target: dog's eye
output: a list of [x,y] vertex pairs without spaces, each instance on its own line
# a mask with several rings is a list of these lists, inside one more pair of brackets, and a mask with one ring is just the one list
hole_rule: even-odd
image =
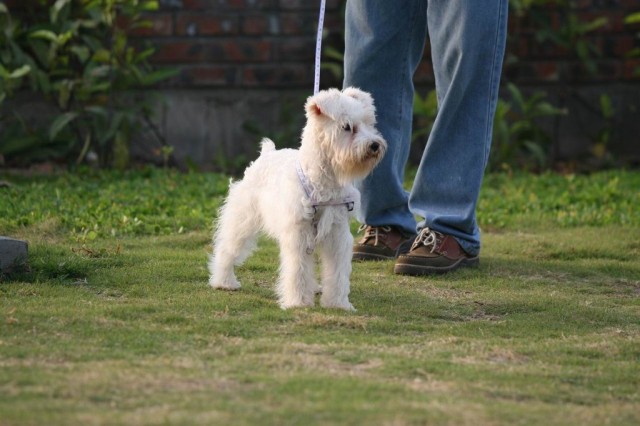
[[353,133],[353,134],[357,133],[357,127],[352,125],[348,123],[347,123],[343,126],[343,130],[347,132]]

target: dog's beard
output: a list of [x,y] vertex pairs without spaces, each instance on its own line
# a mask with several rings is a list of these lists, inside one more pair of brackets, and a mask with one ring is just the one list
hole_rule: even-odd
[[384,153],[384,150],[380,150],[375,154],[368,153],[366,149],[358,149],[345,151],[339,160],[334,163],[334,169],[339,180],[342,184],[346,184],[365,178],[378,164],[383,157]]

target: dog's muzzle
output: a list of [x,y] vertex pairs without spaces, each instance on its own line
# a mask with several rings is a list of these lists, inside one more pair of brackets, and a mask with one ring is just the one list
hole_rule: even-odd
[[383,154],[385,150],[385,147],[383,142],[378,141],[374,140],[369,145],[367,149],[367,156],[370,157],[378,157],[378,156]]

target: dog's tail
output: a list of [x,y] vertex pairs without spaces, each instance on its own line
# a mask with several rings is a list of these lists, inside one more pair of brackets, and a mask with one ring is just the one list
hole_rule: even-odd
[[275,144],[271,139],[267,138],[263,138],[261,142],[261,148],[260,155],[276,150]]

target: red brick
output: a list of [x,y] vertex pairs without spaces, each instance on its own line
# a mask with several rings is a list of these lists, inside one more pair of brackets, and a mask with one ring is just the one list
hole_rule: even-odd
[[620,8],[629,12],[638,11],[639,8],[640,10],[640,5],[638,0],[619,0],[619,6]]
[[218,10],[222,8],[231,7],[244,7],[244,0],[182,0],[182,7],[185,9],[210,10]]
[[204,42],[200,41],[196,42],[186,41],[171,41],[169,42],[160,42],[156,43],[157,50],[152,58],[152,62],[157,63],[165,63],[172,64],[189,63],[208,62],[224,56],[224,49],[222,43],[218,42]]
[[176,25],[176,34],[181,35],[193,36],[206,35],[221,35],[238,34],[239,30],[239,20],[237,16],[229,15],[223,15],[187,13],[181,13],[177,16]]
[[583,62],[573,62],[570,67],[571,77],[580,82],[586,82],[609,81],[617,80],[621,78],[623,71],[621,61],[615,60],[601,60],[596,62],[596,69],[595,73],[590,72]]
[[575,9],[586,9],[591,7],[593,3],[593,0],[574,0],[572,7]]
[[242,30],[243,34],[252,35],[264,35],[269,34],[270,30],[270,19],[268,15],[263,14],[261,15],[253,15],[244,17],[242,24]]
[[277,4],[277,0],[245,0],[246,6],[248,8],[258,9],[262,9],[275,8]]
[[629,58],[624,61],[623,70],[623,77],[628,80],[640,81],[640,58]]
[[[300,0],[279,0],[279,4],[282,9],[289,9],[293,10],[306,9],[317,9],[319,12],[320,6],[320,1]],[[341,1],[339,0],[326,0],[326,7],[327,11],[336,9],[340,7]]]
[[557,62],[553,61],[542,61],[534,64],[535,74],[538,80],[548,82],[556,82],[560,80],[560,70]]
[[231,40],[224,43],[224,56],[226,60],[234,62],[264,62],[273,60],[272,53],[272,42],[261,40]]
[[280,13],[280,20],[283,34],[290,35],[311,35],[317,33],[318,17],[315,15],[307,13]]
[[627,35],[622,35],[620,36],[609,36],[604,38],[602,43],[603,55],[606,57],[622,57],[634,48],[635,41],[633,36]]
[[158,50],[153,57],[153,63],[171,63],[175,64],[186,63],[201,63],[206,62],[214,64],[225,63],[266,62],[272,60],[272,45],[271,41],[253,40],[241,40],[231,39],[225,40],[200,39],[191,41],[177,41],[165,42],[161,41],[156,44]]
[[534,42],[532,41],[529,45],[528,58],[537,59],[563,58],[572,54],[566,49],[550,40],[542,42]]
[[300,61],[304,62],[313,60],[315,56],[316,41],[312,38],[303,39],[287,38],[278,42],[276,46],[277,53],[276,58],[280,60],[293,61]]
[[312,90],[313,82],[312,74],[313,70],[311,66],[303,66],[299,64],[278,64],[274,65],[267,65],[246,67],[243,71],[242,85],[246,86],[255,87],[255,86],[266,87],[289,87],[293,85],[301,86],[308,85]]
[[[150,13],[143,16],[142,20],[146,22],[144,26],[133,29],[129,32],[129,35],[136,37],[173,36],[173,18],[171,13]],[[125,17],[119,16],[117,20],[117,25],[122,28],[124,28],[130,25],[130,21]]]
[[181,0],[183,9],[196,10],[206,10],[217,11],[227,9],[234,9],[238,10],[243,9],[250,8],[254,9],[271,8],[275,7],[276,0]]
[[239,71],[237,66],[201,65],[203,66],[197,66],[183,67],[180,73],[180,79],[182,84],[189,86],[196,86],[200,87],[213,86],[234,86],[239,84]]

